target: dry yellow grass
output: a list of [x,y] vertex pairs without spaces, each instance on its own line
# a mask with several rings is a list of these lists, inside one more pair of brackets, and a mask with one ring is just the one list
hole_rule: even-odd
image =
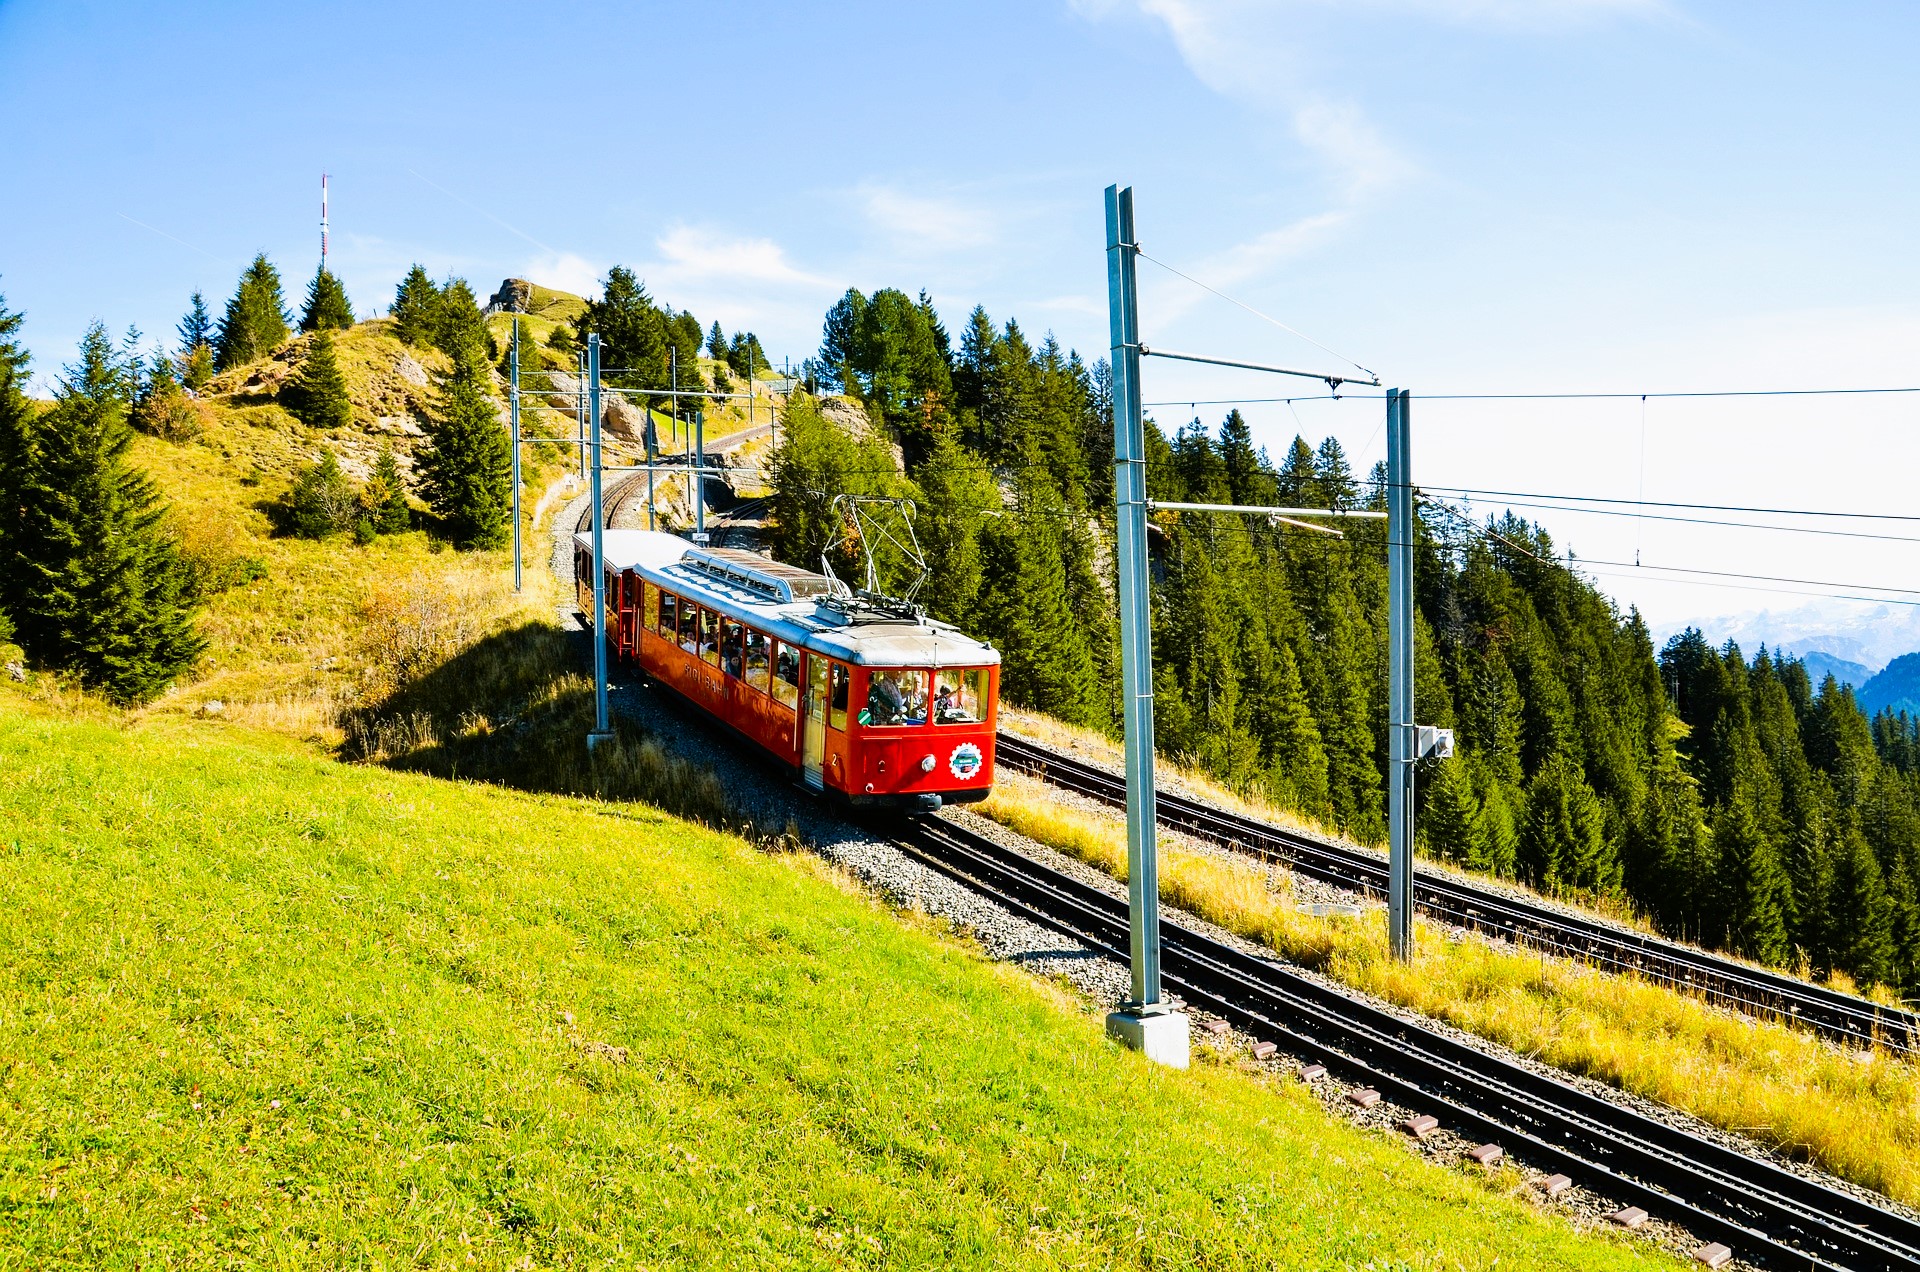
[[[1920,1203],[1920,1068],[1880,1051],[1849,1053],[1787,1026],[1739,1017],[1663,987],[1471,938],[1460,940],[1420,922],[1413,963],[1400,965],[1388,955],[1384,923],[1377,918],[1322,918],[1302,912],[1272,873],[1259,865],[1162,846],[1161,883],[1164,900],[1358,989],[1493,1040],[1526,1055],[1691,1113],[1712,1125],[1733,1129],[1903,1202]],[[1003,774],[980,812],[1017,831],[1120,878],[1127,874],[1123,823],[1116,817],[1062,805],[1047,787],[1030,779]]]

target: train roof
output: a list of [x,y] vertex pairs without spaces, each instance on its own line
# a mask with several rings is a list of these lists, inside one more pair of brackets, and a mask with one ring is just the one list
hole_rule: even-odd
[[[699,547],[675,535],[643,530],[602,530],[606,563],[617,571],[631,571],[652,582],[744,620],[779,639],[858,665],[947,667],[997,665],[1001,656],[990,646],[940,621],[862,607],[840,581],[739,550]],[[593,547],[591,532],[575,534],[575,544],[591,557]]]

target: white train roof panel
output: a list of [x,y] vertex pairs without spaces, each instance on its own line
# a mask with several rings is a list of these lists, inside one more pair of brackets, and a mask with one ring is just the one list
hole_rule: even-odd
[[[653,583],[734,616],[783,641],[858,665],[951,667],[998,665],[1000,654],[989,645],[936,620],[853,619],[821,602],[828,590],[807,581],[830,582],[818,575],[747,554],[721,549],[702,549],[675,535],[641,530],[606,530],[602,532],[606,561],[617,570],[632,570]],[[591,534],[576,533],[575,544],[591,555]],[[790,602],[776,597],[800,594]]]

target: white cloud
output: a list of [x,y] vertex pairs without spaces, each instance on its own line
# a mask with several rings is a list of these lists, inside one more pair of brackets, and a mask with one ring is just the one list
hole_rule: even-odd
[[583,296],[589,296],[598,292],[600,279],[605,271],[577,254],[561,252],[537,257],[523,265],[521,276],[539,285]]
[[884,235],[921,251],[955,251],[986,246],[995,240],[997,228],[993,216],[977,206],[970,206],[949,196],[909,191],[875,183],[862,184],[854,193],[868,222]]
[[683,225],[671,229],[655,243],[662,258],[655,268],[663,281],[731,282],[792,285],[814,288],[828,285],[827,280],[799,269],[787,260],[784,250],[771,239],[732,237],[710,229]]

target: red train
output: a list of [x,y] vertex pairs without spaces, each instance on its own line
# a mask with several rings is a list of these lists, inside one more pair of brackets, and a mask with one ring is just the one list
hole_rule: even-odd
[[[738,550],[698,547],[674,535],[636,530],[603,530],[605,625],[614,652],[792,769],[805,786],[851,804],[921,811],[984,799],[991,789],[999,655],[993,648],[943,623],[850,592],[834,579]],[[592,614],[592,536],[575,535],[575,572],[580,612]]]

